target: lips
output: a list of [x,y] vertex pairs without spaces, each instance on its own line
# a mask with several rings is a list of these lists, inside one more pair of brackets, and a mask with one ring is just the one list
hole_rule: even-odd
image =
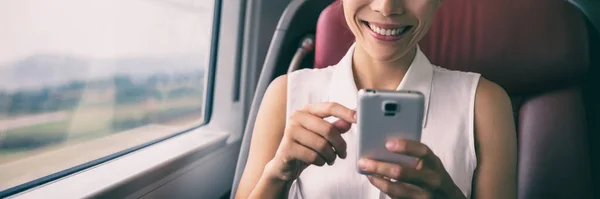
[[409,31],[412,27],[413,26],[407,25],[403,25],[385,24],[362,21],[365,26],[374,37],[381,40],[388,41],[393,41],[401,39],[404,34]]
[[398,36],[402,34],[400,33],[404,33],[404,32],[408,27],[406,26],[398,28],[382,28],[376,25],[370,24],[368,24],[368,27],[376,33],[377,33],[383,36]]

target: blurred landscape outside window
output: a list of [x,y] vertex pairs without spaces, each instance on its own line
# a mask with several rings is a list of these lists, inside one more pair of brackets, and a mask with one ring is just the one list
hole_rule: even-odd
[[214,1],[210,0],[51,0],[0,0],[0,114],[0,191],[100,158],[201,125],[204,120],[205,96],[212,33]]

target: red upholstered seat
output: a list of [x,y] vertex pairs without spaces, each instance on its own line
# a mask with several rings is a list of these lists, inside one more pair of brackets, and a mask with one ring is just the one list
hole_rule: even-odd
[[[419,45],[434,64],[451,69],[480,72],[485,77],[503,86],[509,93],[513,101],[518,132],[519,146],[519,198],[592,198],[589,155],[585,113],[581,90],[582,79],[589,66],[588,31],[582,15],[574,6],[563,0],[444,0],[429,33]],[[336,1],[322,12],[317,25],[315,53],[315,67],[320,68],[335,64],[340,60],[354,40],[352,33],[348,30],[343,14],[341,1]]]
[[322,11],[317,23],[315,43],[315,55],[314,62],[315,60],[314,68],[321,68],[336,64],[344,55],[349,47],[351,46],[354,41],[354,36],[350,31],[344,18],[343,11],[341,4],[342,1],[338,0],[333,3]]

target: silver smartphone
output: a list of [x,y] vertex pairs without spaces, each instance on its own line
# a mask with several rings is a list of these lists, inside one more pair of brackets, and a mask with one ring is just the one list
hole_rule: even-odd
[[[417,91],[393,91],[366,89],[361,89],[358,93],[357,122],[358,136],[358,158],[367,158],[379,161],[401,164],[402,165],[415,165],[416,159],[408,156],[394,153],[387,150],[385,145],[388,140],[395,138],[399,138],[415,140],[420,140],[421,136],[425,99],[423,94]],[[362,174],[370,174],[360,170],[357,165],[357,171]]]

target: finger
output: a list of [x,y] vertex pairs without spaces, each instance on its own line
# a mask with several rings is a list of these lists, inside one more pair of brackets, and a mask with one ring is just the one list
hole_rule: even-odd
[[331,103],[327,102],[329,103],[323,103],[311,104],[305,107],[303,110],[316,116],[319,117],[323,118],[333,116],[344,120],[348,122],[354,123],[356,122],[355,115],[355,111],[348,108],[337,103]]
[[392,182],[386,179],[379,177],[372,176],[368,176],[370,183],[389,196],[393,198],[420,198],[424,195],[427,194],[426,190],[422,189],[421,188],[400,182]]
[[345,158],[347,154],[346,155],[346,150],[347,146],[346,143],[341,136],[339,130],[332,124],[320,118],[310,114],[306,113],[299,112],[293,116],[295,120],[299,121],[300,126],[312,132],[316,133],[330,143],[330,145],[334,147],[335,151],[341,158]]
[[393,139],[388,141],[386,144],[386,148],[391,152],[408,155],[414,157],[416,157],[423,161],[427,165],[431,166],[435,166],[437,162],[437,157],[429,147],[422,143],[418,141],[405,139]]
[[348,122],[344,120],[340,119],[331,124],[334,126],[338,129],[341,134],[345,133],[351,129],[352,123]]
[[368,159],[360,159],[358,164],[360,169],[366,172],[376,175],[419,186],[424,186],[425,188],[434,187],[438,187],[441,182],[441,178],[432,170],[426,168],[418,170],[414,168],[401,166],[401,165],[385,162],[376,161]]
[[295,133],[292,133],[292,137],[297,143],[309,148],[316,152],[326,160],[327,164],[331,165],[335,162],[336,155],[329,141],[317,134],[301,127],[296,128],[298,129],[294,129]]
[[289,153],[291,157],[289,158],[291,159],[295,159],[303,162],[309,165],[313,165],[322,166],[326,163],[325,159],[322,157],[316,152],[309,148],[297,143],[294,143],[290,148]]

